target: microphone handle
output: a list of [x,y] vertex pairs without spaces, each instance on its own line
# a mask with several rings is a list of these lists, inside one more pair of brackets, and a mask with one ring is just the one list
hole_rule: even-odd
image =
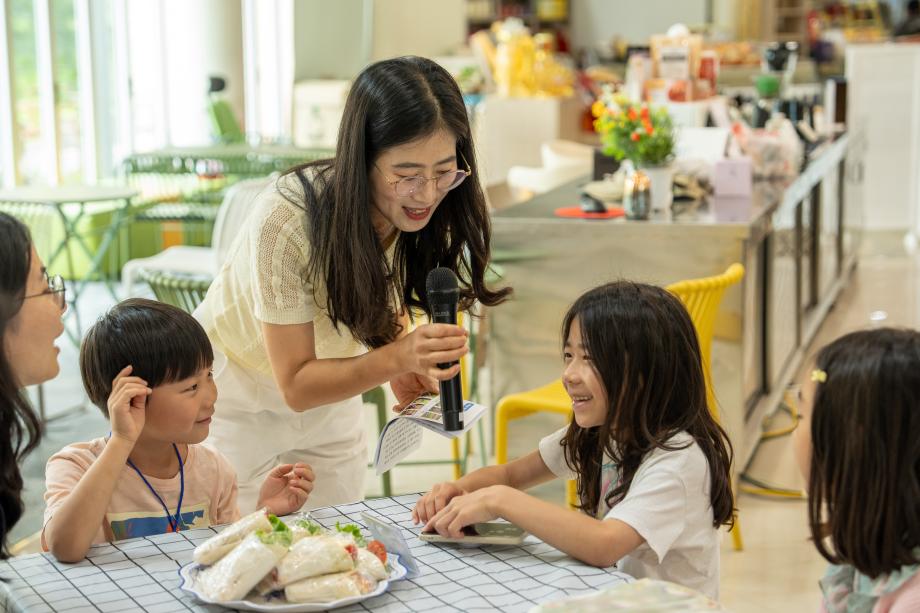
[[[443,424],[446,431],[458,431],[463,429],[463,401],[460,373],[445,381],[439,381],[440,403],[442,411]],[[449,308],[435,308],[432,318],[434,323],[457,325],[456,304]],[[439,363],[438,367],[445,370],[458,362]]]

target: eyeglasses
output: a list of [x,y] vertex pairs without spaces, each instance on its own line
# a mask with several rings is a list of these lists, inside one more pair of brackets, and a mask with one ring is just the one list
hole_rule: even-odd
[[[392,185],[397,196],[404,197],[410,196],[425,187],[429,181],[435,181],[436,188],[442,192],[449,191],[459,186],[467,177],[471,176],[472,172],[470,167],[461,153],[461,158],[466,166],[466,170],[460,169],[446,172],[436,176],[429,178],[422,176],[403,177],[392,180],[384,180],[390,185]],[[374,165],[382,174],[386,175],[375,163]]]
[[24,296],[25,299],[48,295],[53,295],[57,306],[61,309],[65,309],[66,299],[66,290],[63,278],[59,275],[50,276],[45,272],[45,277],[47,285],[47,289],[41,293]]

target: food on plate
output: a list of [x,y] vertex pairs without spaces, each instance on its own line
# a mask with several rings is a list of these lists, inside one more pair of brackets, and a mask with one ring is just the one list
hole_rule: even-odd
[[298,519],[289,526],[279,518],[261,513],[245,517],[219,535],[231,533],[222,539],[212,538],[196,550],[196,559],[217,559],[212,565],[203,564],[195,580],[199,592],[210,600],[224,602],[243,599],[255,589],[255,594],[266,596],[274,592],[279,598],[282,591],[289,603],[322,603],[370,593],[376,589],[379,581],[388,579],[387,553],[383,543],[376,541],[367,542],[355,524],[336,525],[335,529],[327,529],[308,518]]
[[215,601],[230,601],[242,599],[270,572],[287,553],[291,542],[291,532],[279,521],[284,528],[276,526],[274,530],[268,532],[261,530],[250,534],[230,552],[213,565],[206,568],[199,574],[197,582],[202,593]]
[[215,563],[241,543],[248,535],[259,530],[271,532],[273,527],[265,510],[261,509],[240,519],[194,549],[193,557],[194,561],[203,565],[210,565]]
[[294,522],[290,527],[293,537],[292,542],[295,543],[304,538],[321,535],[325,532],[325,529],[319,524],[309,519],[301,519]]
[[375,555],[380,559],[381,563],[386,563],[387,559],[387,553],[386,549],[384,545],[381,541],[375,540],[371,540],[367,545],[366,549]]
[[296,581],[316,576],[350,570],[354,570],[358,549],[356,545],[335,536],[318,536],[300,540],[292,546],[287,554],[277,565],[276,584],[278,589]]
[[388,575],[384,562],[374,553],[365,548],[359,548],[357,554],[356,565],[356,569],[378,581],[386,579]]
[[349,571],[315,577],[295,582],[285,587],[284,591],[287,601],[291,603],[298,603],[313,602],[320,603],[329,602],[351,597],[359,596],[369,593],[375,589],[377,582],[372,578],[359,571]]
[[356,524],[351,524],[341,525],[338,521],[335,527],[335,531],[341,535],[351,537],[355,543],[360,547],[365,547],[365,540]]

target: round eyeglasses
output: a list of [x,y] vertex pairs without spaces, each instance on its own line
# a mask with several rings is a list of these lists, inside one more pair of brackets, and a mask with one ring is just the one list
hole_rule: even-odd
[[54,298],[55,302],[59,308],[64,309],[66,304],[66,290],[63,278],[59,275],[50,276],[45,272],[45,277],[47,285],[47,289],[45,291],[35,294],[24,296],[23,300],[51,294]]
[[[461,157],[467,165],[466,171],[461,169],[446,172],[430,178],[422,176],[403,177],[392,180],[384,179],[389,185],[393,186],[396,195],[402,197],[407,197],[412,195],[426,186],[429,181],[435,181],[436,190],[443,192],[449,191],[459,186],[467,177],[471,176],[472,172],[468,164],[461,154]],[[383,174],[386,174],[374,163],[375,167]]]

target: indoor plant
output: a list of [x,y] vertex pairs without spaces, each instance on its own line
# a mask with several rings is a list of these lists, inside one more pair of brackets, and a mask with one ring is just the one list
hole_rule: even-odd
[[669,209],[672,199],[671,186],[672,176],[671,165],[675,144],[674,128],[666,108],[654,108],[645,103],[635,103],[622,94],[615,94],[608,90],[592,106],[595,130],[600,134],[603,152],[620,160],[629,159],[635,168],[648,176],[651,183],[651,200],[654,209]]

